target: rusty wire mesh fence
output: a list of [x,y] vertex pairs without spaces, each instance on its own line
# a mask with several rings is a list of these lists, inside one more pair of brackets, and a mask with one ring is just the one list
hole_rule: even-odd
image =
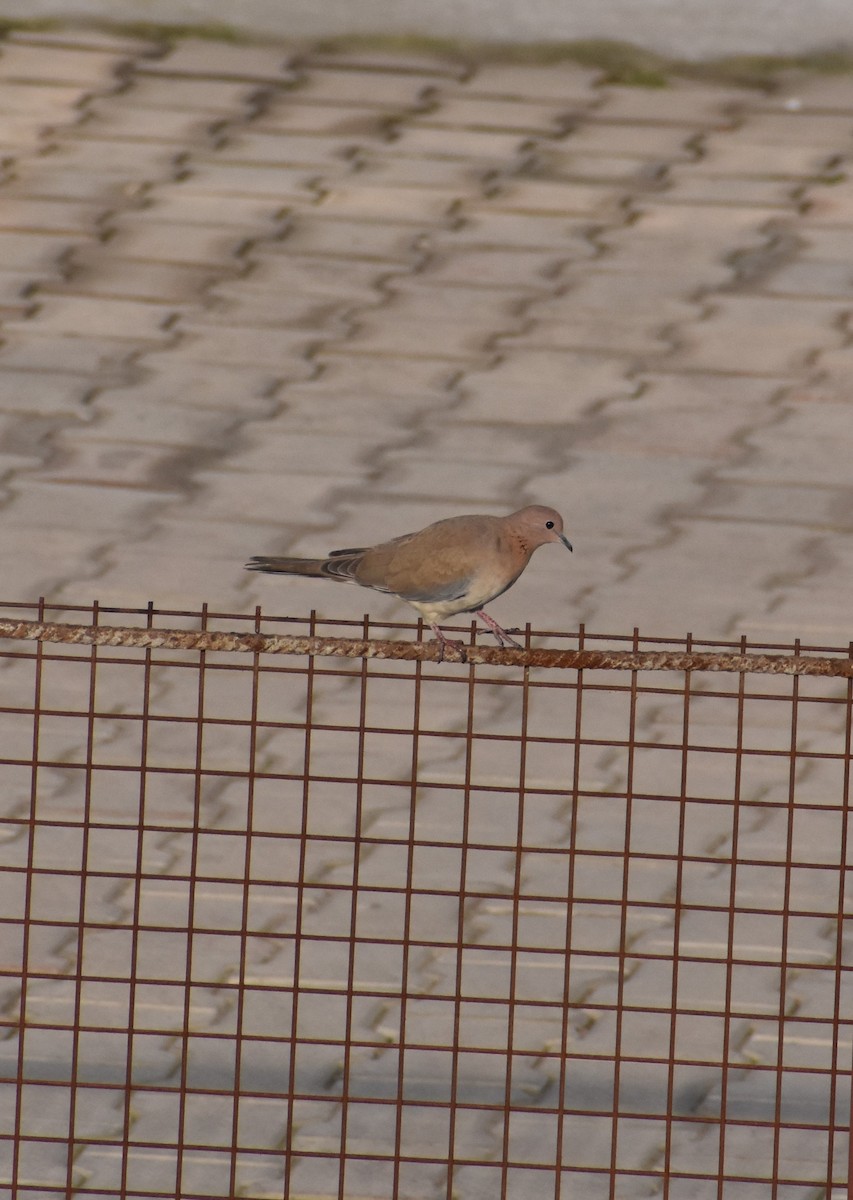
[[[11,1197],[248,1197],[443,1200],[634,1200],[836,1200],[847,1193],[853,1004],[848,845],[853,664],[849,647],[753,647],[550,634],[536,665],[497,649],[470,663],[400,659],[393,646],[365,651],[363,638],[413,638],[412,628],[210,614],[7,606],[0,611],[0,853],[2,860],[0,991],[0,1185]],[[152,627],[209,631],[186,639],[139,634]],[[53,619],[83,627],[68,634],[37,623]],[[285,642],[257,641],[261,627]]]

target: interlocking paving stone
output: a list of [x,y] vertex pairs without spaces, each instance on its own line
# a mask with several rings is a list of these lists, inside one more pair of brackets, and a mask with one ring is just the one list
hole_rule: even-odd
[[68,292],[81,296],[95,296],[180,305],[197,300],[220,276],[213,264],[171,263],[115,257],[98,242],[83,249],[75,246],[73,270],[60,279],[50,280],[42,276],[38,286],[37,297],[47,293]]
[[[533,312],[535,323],[532,329],[518,338],[520,344],[556,348],[563,347],[578,350],[612,349],[618,354],[653,354],[667,352],[667,330],[674,324],[688,321],[700,315],[699,304],[691,305],[672,295],[671,280],[664,278],[638,279],[627,276],[614,288],[612,277],[590,269],[568,285],[564,292],[550,299],[538,301]],[[502,348],[516,339],[501,338]]]
[[467,205],[461,222],[457,227],[443,234],[439,243],[451,247],[472,245],[529,248],[556,248],[557,252],[569,253],[578,258],[590,258],[595,250],[587,238],[587,227],[577,218],[570,218],[540,213],[531,214],[511,212],[492,211],[484,204]]
[[552,180],[518,179],[503,179],[483,203],[483,207],[501,210],[531,213],[577,213],[612,219],[618,217],[619,198],[609,189],[594,185]]
[[749,115],[749,142],[757,141],[766,146],[782,145],[791,146],[802,145],[814,147],[825,145],[832,151],[850,137],[849,115],[840,114],[817,114],[805,112],[771,112],[765,111]]
[[25,229],[32,232],[72,234],[90,232],[98,211],[92,206],[72,201],[50,200],[36,200],[29,198],[4,202],[0,225],[5,230]]
[[425,156],[409,158],[397,157],[385,147],[384,156],[380,147],[359,148],[359,165],[365,179],[373,186],[384,184],[390,187],[403,187],[407,186],[431,188],[455,186],[467,189],[480,183],[482,176],[482,165],[465,160],[444,159],[437,156]]
[[682,344],[670,360],[677,366],[689,363],[693,369],[726,372],[737,362],[751,374],[781,374],[807,365],[810,356],[817,351],[836,348],[841,340],[838,327],[845,310],[837,301],[779,297],[739,296],[716,298],[708,318],[683,334]]
[[374,220],[384,216],[389,220],[417,222],[440,219],[449,213],[458,196],[458,192],[452,189],[391,187],[367,180],[362,176],[354,176],[324,189],[318,211],[325,215],[348,218],[366,217]]
[[[508,97],[525,102],[546,100],[560,104],[573,103],[590,104],[597,99],[596,86],[601,78],[600,70],[593,68],[587,68],[571,63],[528,65],[516,63],[491,63],[485,62],[461,85],[467,93]],[[452,85],[443,84],[448,91],[453,91]]]
[[349,104],[336,105],[329,103],[318,105],[301,103],[298,94],[286,104],[261,117],[255,124],[255,128],[260,134],[271,133],[284,135],[335,136],[346,139],[361,135],[368,136],[377,136],[383,133],[387,116],[369,107],[360,112],[356,106]]
[[228,226],[208,228],[205,224],[185,223],[173,224],[166,218],[161,221],[156,218],[150,222],[144,221],[139,225],[127,218],[116,224],[111,247],[118,255],[136,259],[182,263],[200,266],[210,264],[226,268],[235,266],[235,252],[239,246],[239,233]]
[[[176,182],[175,195],[185,192],[190,196],[199,195],[203,204],[207,198],[220,196],[263,197],[278,211],[291,203],[315,199],[309,185],[317,172],[310,166],[285,164],[271,166],[255,161],[240,163],[230,163],[196,154],[186,173]],[[324,168],[330,170],[331,163]]]
[[44,130],[45,124],[59,116],[64,116],[74,121],[79,115],[75,110],[81,99],[86,94],[80,87],[73,85],[64,85],[53,80],[40,86],[30,80],[0,82],[0,97],[4,114],[19,115],[38,121],[38,130]]
[[137,337],[156,340],[159,334],[166,335],[165,324],[174,316],[175,310],[166,305],[113,299],[106,305],[101,300],[70,296],[64,297],[39,298],[36,321],[7,322],[4,327],[13,333],[26,334],[36,324],[39,337],[54,335],[60,338],[95,334],[107,338]]
[[221,43],[214,40],[185,38],[173,45],[167,54],[154,58],[136,58],[134,69],[142,74],[209,78],[217,80],[242,80],[266,82],[279,82],[288,75],[289,52],[273,44],[267,47],[252,45],[244,46]]
[[115,86],[117,82],[117,68],[125,61],[121,53],[73,48],[47,44],[29,44],[11,41],[5,43],[0,54],[0,80],[23,82],[37,81],[43,84],[81,85],[88,88]]
[[410,127],[457,128],[467,128],[481,130],[496,129],[501,131],[514,130],[531,135],[547,135],[561,132],[562,124],[560,111],[553,106],[467,96],[445,96],[439,92],[437,105],[422,115],[416,116],[409,122]]
[[774,272],[773,276],[765,284],[767,291],[774,294],[815,297],[849,297],[853,291],[853,274],[845,263],[830,260],[806,259],[801,261],[796,261]]
[[718,175],[708,174],[698,177],[691,167],[681,168],[675,167],[669,172],[663,189],[655,197],[656,204],[687,204],[708,205],[712,204],[742,207],[754,206],[761,208],[776,205],[783,211],[790,206],[792,188],[790,181],[722,173]]
[[830,184],[826,188],[813,190],[807,216],[809,224],[818,229],[832,230],[837,228],[842,239],[846,230],[849,236],[849,228],[853,220],[853,209],[851,205],[851,192],[849,186]]
[[588,434],[583,444],[641,456],[673,455],[698,462],[708,459],[728,462],[743,456],[740,431],[762,422],[767,416],[775,399],[790,381],[783,377],[762,379],[741,377],[734,381],[729,377],[710,374],[657,374],[644,372],[639,378],[640,388],[634,396],[609,400],[605,411],[603,426]]
[[106,111],[99,112],[74,132],[76,136],[92,139],[126,140],[131,143],[140,142],[173,143],[179,145],[196,138],[202,141],[210,129],[211,122],[208,116],[192,112],[186,113],[180,110],[137,108],[116,103]]
[[562,148],[564,152],[598,156],[649,160],[667,163],[694,159],[697,155],[690,144],[691,140],[684,128],[672,128],[655,124],[609,123],[602,121],[582,125],[572,131]]
[[432,126],[413,126],[407,122],[405,127],[397,131],[393,144],[395,153],[408,157],[434,157],[438,159],[461,159],[472,160],[483,166],[487,164],[499,165],[518,150],[524,142],[524,135],[516,131],[483,130],[463,128],[443,128]]
[[[159,176],[175,168],[175,146],[167,142],[132,142],[117,138],[111,140],[68,137],[63,139],[52,152],[55,156],[52,163],[68,173],[78,173],[85,176],[102,175],[108,178],[119,176],[123,180],[139,178],[140,173],[154,173]],[[85,187],[85,180],[78,186]],[[124,182],[125,189],[130,185]]]
[[607,121],[624,121],[629,123],[656,122],[666,125],[707,126],[717,128],[734,124],[741,107],[752,100],[743,90],[716,85],[710,86],[684,81],[673,81],[664,89],[609,85],[602,87],[603,106],[590,114],[592,118]]
[[157,75],[137,78],[129,95],[115,97],[118,104],[125,103],[137,109],[165,110],[174,109],[181,113],[196,112],[229,117],[242,106],[253,103],[258,94],[258,85],[250,82],[234,82],[226,79],[185,77],[165,78]]
[[431,73],[415,74],[401,73],[391,70],[387,73],[338,70],[331,64],[325,68],[309,70],[298,79],[295,99],[316,104],[330,103],[355,105],[381,109],[416,106],[425,102],[431,88],[436,84],[436,77]]
[[[509,352],[491,367],[467,373],[461,385],[465,400],[465,405],[454,413],[455,418],[525,425],[534,420],[537,425],[565,425],[574,415],[578,415],[594,403],[614,396],[632,393],[636,389],[627,377],[624,358],[612,363],[604,356],[570,350],[530,349],[525,348]],[[533,379],[541,381],[529,408],[523,405]],[[551,380],[546,390],[544,380]]]
[[[622,271],[661,270],[674,275],[683,271],[690,280],[694,269],[697,273],[695,282],[710,287],[723,282],[726,254],[758,240],[765,225],[779,215],[777,209],[757,210],[751,207],[742,210],[714,205],[698,209],[694,206],[657,205],[647,198],[642,198],[637,221],[629,226],[606,231],[600,236],[604,246]],[[697,224],[701,218],[702,238],[696,238]],[[661,250],[665,244],[667,252],[662,257]]]
[[[217,163],[243,166],[270,167],[308,167],[314,170],[326,169],[351,154],[359,139],[355,134],[330,138],[320,133],[313,135],[296,131],[287,136],[268,122],[260,122],[247,131],[231,133],[217,152]],[[359,130],[359,137],[371,134],[370,130]]]
[[65,337],[40,336],[35,321],[21,322],[21,332],[15,337],[10,337],[3,347],[2,364],[4,370],[11,370],[19,381],[23,372],[29,372],[31,383],[37,384],[43,373],[49,376],[64,371],[68,377],[85,376],[105,382],[115,382],[122,377],[129,357],[139,351],[143,344],[153,350],[158,344],[159,338],[137,339],[103,336],[73,335]]
[[769,144],[757,138],[752,142],[742,139],[729,143],[712,143],[707,146],[702,160],[697,166],[697,173],[723,174],[793,180],[821,172],[827,165],[829,156],[826,148],[807,144]]
[[72,235],[57,232],[16,230],[0,230],[0,254],[5,268],[23,272],[32,271],[33,276],[42,271],[52,272],[57,266],[59,258],[72,244]]

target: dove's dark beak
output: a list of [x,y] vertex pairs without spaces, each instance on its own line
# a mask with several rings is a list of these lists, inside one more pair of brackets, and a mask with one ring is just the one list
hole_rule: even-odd
[[560,540],[569,551],[572,552],[573,548],[572,544],[566,536],[562,534],[559,535]]

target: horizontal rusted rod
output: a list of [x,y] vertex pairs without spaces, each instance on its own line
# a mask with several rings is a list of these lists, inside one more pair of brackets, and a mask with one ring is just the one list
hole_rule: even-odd
[[[437,642],[378,640],[96,625],[91,626],[0,618],[0,638],[65,644],[160,649],[326,656],[441,662],[441,648]],[[473,645],[459,651],[448,647],[443,661],[453,663],[573,669],[652,671],[698,671],[777,674],[853,678],[853,658],[727,652],[518,649]]]

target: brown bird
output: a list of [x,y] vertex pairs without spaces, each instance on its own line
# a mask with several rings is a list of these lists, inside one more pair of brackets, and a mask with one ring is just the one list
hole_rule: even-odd
[[508,589],[520,577],[534,550],[545,543],[559,542],[571,551],[573,546],[563,532],[563,519],[554,509],[534,504],[505,517],[465,515],[439,521],[415,533],[407,534],[375,546],[337,550],[320,559],[281,557],[253,557],[247,565],[249,570],[324,578],[358,585],[394,595],[412,605],[422,615],[443,647],[461,645],[445,637],[437,622],[458,613],[473,612],[480,617],[501,643],[521,648],[482,607]]

